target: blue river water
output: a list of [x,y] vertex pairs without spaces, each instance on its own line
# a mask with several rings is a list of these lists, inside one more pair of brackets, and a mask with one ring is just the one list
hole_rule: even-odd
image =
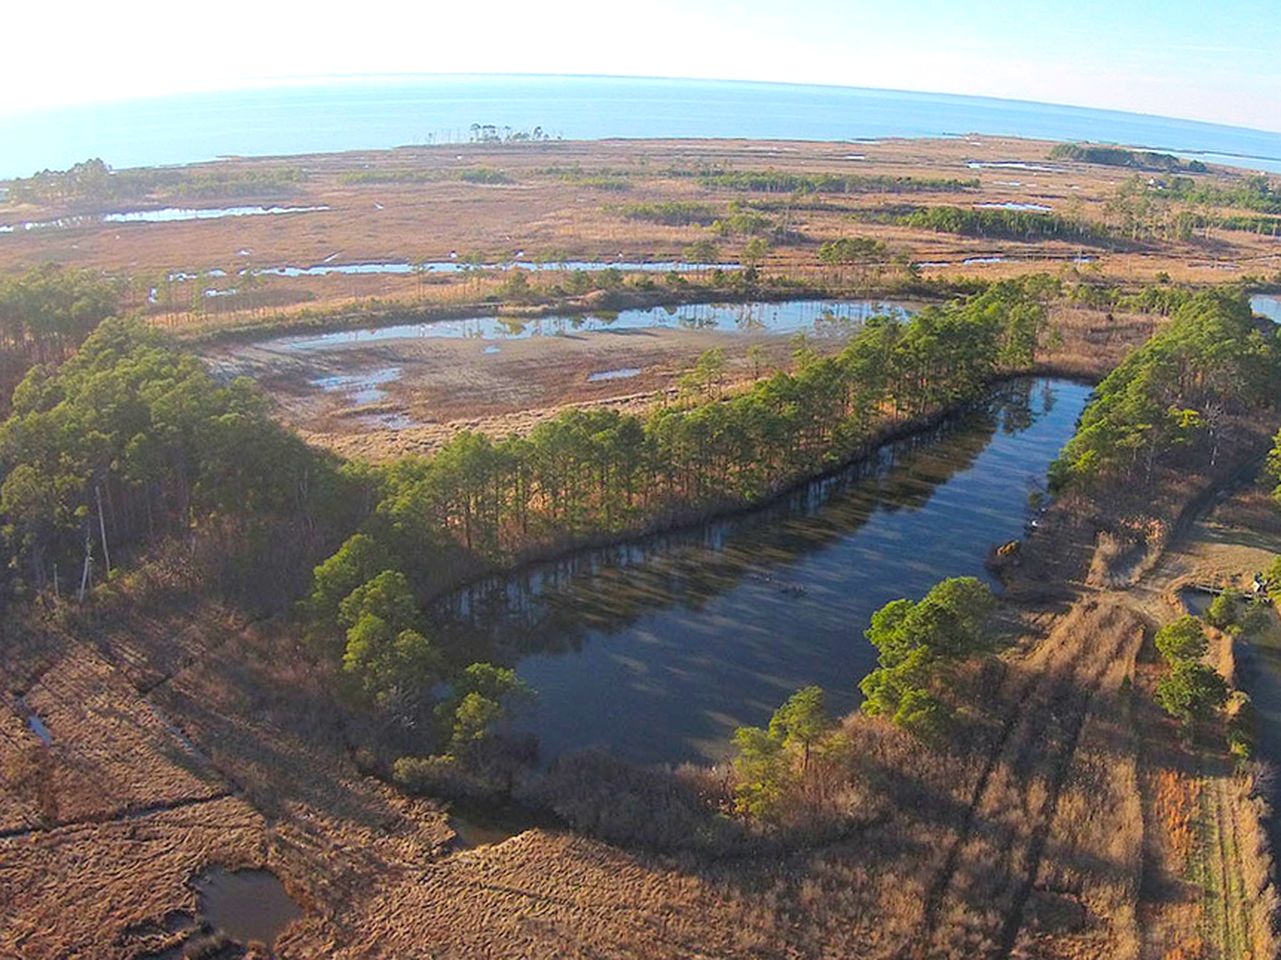
[[666,137],[728,137],[821,140],[989,134],[1060,140],[1090,140],[1156,148],[1247,167],[1281,172],[1281,133],[1112,111],[987,98],[825,86],[666,79],[512,76],[419,76],[141,99],[0,116],[0,177],[24,176],[98,155],[115,168],[196,162],[227,155],[283,155],[466,140],[471,124],[487,124],[575,139]]
[[537,735],[543,760],[594,747],[639,764],[720,760],[736,725],[766,723],[773,709],[803,685],[820,684],[834,713],[848,712],[858,704],[857,681],[875,666],[876,651],[861,635],[875,609],[897,596],[918,597],[946,576],[984,576],[987,550],[1025,534],[1030,494],[1043,491],[1047,468],[1069,437],[1091,391],[1081,383],[1039,379],[1010,382],[984,402],[927,433],[885,446],[876,457],[809,484],[763,509],[606,549],[588,550],[471,586],[442,601],[431,613],[436,629],[482,656],[513,663],[537,697],[518,712],[517,728]]

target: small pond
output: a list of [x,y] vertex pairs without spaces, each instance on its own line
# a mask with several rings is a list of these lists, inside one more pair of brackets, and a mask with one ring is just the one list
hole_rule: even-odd
[[289,895],[281,882],[272,872],[262,869],[229,870],[215,866],[193,882],[198,894],[200,915],[215,930],[242,944],[257,941],[271,946],[289,923],[303,915],[303,909]]
[[596,372],[589,374],[587,378],[588,382],[599,382],[633,378],[639,375],[641,372],[640,368],[620,368],[609,370]]
[[1254,313],[1265,317],[1277,323],[1281,323],[1281,295],[1271,294],[1260,294],[1250,297],[1250,304]]
[[25,721],[28,728],[44,745],[49,746],[53,741],[52,733],[40,717],[27,703],[24,698],[18,696],[17,701],[19,707],[25,714]]
[[1192,586],[1188,586],[1179,589],[1179,597],[1184,607],[1189,614],[1198,617],[1203,617],[1214,599],[1214,595],[1208,591]]
[[1041,212],[1050,212],[1052,207],[1042,204],[1027,202],[1010,202],[998,202],[980,203],[975,206],[980,209],[996,209],[1016,211]]
[[315,212],[329,210],[328,205],[287,207],[283,206],[241,206],[218,208],[169,208],[98,214],[76,215],[45,221],[32,221],[15,224],[0,225],[0,233],[81,227],[102,223],[122,224],[133,223],[156,223],[216,219],[231,217],[291,214]]
[[529,825],[522,825],[513,820],[509,821],[498,818],[454,813],[449,816],[449,825],[454,831],[457,837],[455,845],[465,850],[500,843],[527,830]]
[[258,349],[294,355],[397,340],[442,338],[447,339],[509,340],[580,333],[629,331],[661,328],[724,332],[789,334],[805,332],[818,336],[844,337],[858,330],[866,319],[876,314],[906,315],[910,310],[906,304],[885,301],[800,300],[730,304],[696,304],[624,310],[616,313],[546,315],[539,317],[491,316],[280,337],[253,344]]

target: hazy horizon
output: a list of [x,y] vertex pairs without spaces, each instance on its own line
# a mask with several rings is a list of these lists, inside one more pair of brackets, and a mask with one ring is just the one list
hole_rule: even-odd
[[[1225,0],[1210,14],[1190,0],[1116,2],[1030,0],[1014,9],[988,2],[948,3],[937,0],[905,0],[892,6],[866,0],[798,0],[782,11],[765,0],[738,0],[730,5],[655,0],[640,11],[609,11],[583,0],[548,0],[535,11],[514,0],[492,0],[482,21],[469,9],[447,6],[409,7],[389,15],[345,18],[339,31],[312,7],[292,2],[261,4],[230,0],[219,9],[219,22],[239,26],[215,31],[198,11],[150,0],[127,0],[115,6],[86,5],[59,25],[56,59],[40,44],[14,45],[10,73],[24,80],[0,90],[0,113],[26,112],[67,105],[290,83],[293,78],[431,74],[653,77],[819,85],[998,98],[1119,111],[1281,132],[1281,68],[1274,55],[1281,46],[1281,24],[1268,0]],[[20,5],[9,16],[13,36],[47,36],[45,11]]]
[[267,94],[289,89],[388,85],[418,81],[479,80],[490,79],[639,81],[810,88],[1001,102],[1103,112],[1206,125],[1269,134],[1281,133],[1281,118],[1275,127],[1254,126],[1134,109],[1102,107],[1080,102],[1033,99],[1011,95],[995,95],[860,84],[649,74],[491,71],[487,72],[451,71],[341,74],[337,73],[273,77],[253,77],[216,87],[107,96],[40,107],[12,108],[0,101],[0,119],[53,111],[201,97]]
[[1088,141],[1146,148],[1281,174],[1281,132],[1116,110],[997,97],[825,84],[506,72],[494,74],[391,74],[277,79],[268,86],[135,98],[0,115],[0,137],[9,145],[0,158],[0,177],[24,177],[42,169],[63,169],[94,156],[118,169],[202,162],[228,156],[284,156],[465,142],[477,124],[528,132],[540,127],[550,137],[584,141],[607,139],[725,139],[835,141],[977,135],[1051,141]]

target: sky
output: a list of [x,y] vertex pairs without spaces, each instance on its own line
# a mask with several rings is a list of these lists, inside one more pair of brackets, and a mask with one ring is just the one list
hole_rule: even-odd
[[654,76],[812,83],[979,95],[1116,109],[1281,131],[1281,0],[1009,0],[648,0],[628,5],[589,0],[486,0],[482,3],[407,2],[304,4],[288,0],[224,0],[208,6],[163,0],[65,1],[56,5],[13,3],[4,15],[7,36],[35,40],[6,44],[6,83],[0,86],[0,115],[113,99],[303,82],[321,76],[410,73],[531,73]]

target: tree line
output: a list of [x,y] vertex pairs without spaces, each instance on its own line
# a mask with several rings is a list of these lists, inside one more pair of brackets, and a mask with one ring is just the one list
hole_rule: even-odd
[[778,193],[860,194],[871,193],[955,193],[978,188],[978,179],[934,178],[903,176],[821,173],[805,174],[770,170],[760,171],[711,171],[699,173],[699,177],[704,186],[745,192]]
[[265,402],[248,379],[219,385],[198,357],[176,351],[140,320],[105,319],[66,363],[33,367],[14,392],[12,413],[0,428],[0,530],[7,546],[13,575],[29,590],[82,595],[140,547],[224,522],[236,523],[242,544],[251,538],[250,528],[264,529],[276,520],[296,524],[299,549],[306,538],[358,520],[349,511],[358,487],[335,458],[319,455],[268,415]]
[[727,239],[739,236],[784,239],[787,232],[775,219],[750,206],[733,202],[723,211],[715,205],[690,201],[667,201],[629,204],[617,209],[624,219],[649,222],[672,226],[706,226]]
[[1281,188],[1276,187],[1268,176],[1260,174],[1245,177],[1231,186],[1224,186],[1219,183],[1200,181],[1187,177],[1174,177],[1167,187],[1169,193],[1177,199],[1194,204],[1245,209],[1266,214],[1281,214]]
[[[358,533],[317,570],[304,611],[318,633],[331,638],[333,655],[347,657],[353,637],[344,633],[343,601],[374,578],[392,570],[418,597],[439,593],[469,571],[502,566],[535,553],[695,519],[724,508],[765,500],[791,485],[867,452],[886,429],[925,417],[978,396],[997,374],[1031,367],[1045,322],[1044,286],[1030,281],[1007,281],[963,302],[927,308],[910,319],[875,317],[836,356],[820,357],[804,342],[798,343],[793,370],[776,372],[739,391],[727,390],[719,358],[706,355],[682,381],[684,398],[641,417],[607,409],[572,409],[538,425],[529,435],[494,439],[472,431],[457,435],[430,457],[406,457],[372,472],[376,506]],[[377,640],[393,659],[398,623],[379,633]]]
[[52,264],[46,264],[16,275],[0,276],[0,351],[34,362],[56,362],[62,360],[89,335],[103,319],[116,313],[121,305],[124,282],[88,269],[63,268]]
[[720,218],[721,212],[717,207],[710,204],[688,201],[664,201],[627,204],[620,209],[620,214],[624,219],[649,222],[672,226],[709,226]]
[[[1266,466],[1266,476],[1273,485],[1272,494],[1273,499],[1281,506],[1281,429],[1275,436],[1273,447],[1269,453]],[[1279,562],[1276,569],[1277,576],[1274,578],[1281,593],[1281,562]]]
[[74,164],[64,171],[46,169],[26,178],[9,181],[9,199],[14,202],[40,204],[93,204],[154,199],[204,199],[274,195],[292,190],[305,179],[305,173],[298,167],[230,169],[206,168],[143,168],[114,170],[98,157]]
[[1213,466],[1233,417],[1276,406],[1276,380],[1281,371],[1281,355],[1274,330],[1256,322],[1243,295],[1211,290],[1193,295],[1177,312],[1171,322],[1121,363],[1099,386],[1074,435],[1049,471],[1053,488],[1116,482],[1141,475],[1150,479],[1155,465],[1176,455],[1204,457]]
[[1182,171],[1201,173],[1208,171],[1207,166],[1199,160],[1184,161],[1172,154],[1093,144],[1062,143],[1054,146],[1049,153],[1050,159],[1112,166],[1127,167],[1152,171],[1169,172]]
[[360,170],[343,172],[339,177],[340,182],[351,185],[414,183],[432,183],[455,181],[478,184],[497,184],[502,185],[516,183],[515,179],[505,171],[498,168],[481,165],[446,170],[401,168]]
[[[1158,181],[1135,174],[1119,185],[1104,206],[1108,230],[1136,241],[1143,237],[1183,241],[1191,240],[1200,235],[1207,239],[1214,228],[1275,235],[1279,228],[1277,215],[1281,213],[1281,191],[1274,189],[1266,176],[1250,176],[1225,187],[1221,182],[1199,181],[1189,177],[1174,177],[1167,181]],[[1230,209],[1253,211],[1253,215],[1229,213]]]
[[966,236],[1012,238],[1010,239],[1057,238],[1086,242],[1095,242],[1103,238],[1103,233],[1096,225],[1047,212],[1001,209],[976,209],[951,206],[935,206],[919,208],[899,217],[897,222],[904,226]]
[[633,188],[632,178],[637,174],[632,170],[612,167],[584,168],[580,163],[571,165],[555,165],[537,168],[533,172],[538,175],[551,177],[566,183],[612,192],[628,192]]

